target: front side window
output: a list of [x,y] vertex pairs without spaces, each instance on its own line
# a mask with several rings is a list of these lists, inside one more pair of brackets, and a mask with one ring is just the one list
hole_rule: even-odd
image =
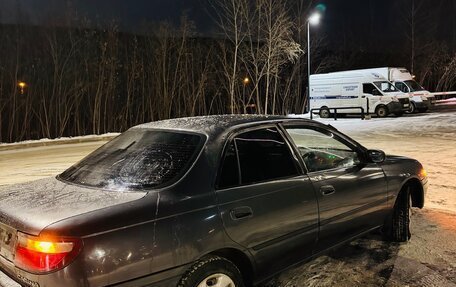
[[159,131],[140,129],[132,129],[122,134],[95,151],[91,154],[59,175],[59,178],[71,183],[106,189],[115,191],[134,190],[146,188],[152,188],[166,185],[176,180],[186,171],[201,149],[203,139],[201,135],[176,132]]
[[286,142],[276,128],[263,129],[246,132],[236,136],[228,146],[224,158],[222,162],[221,173],[219,180],[219,188],[225,188],[233,186],[238,182],[244,185],[272,180],[300,175],[291,151]]
[[285,128],[297,147],[304,162],[309,172],[319,171],[337,168],[345,168],[356,165],[360,162],[357,153],[351,148],[344,143],[335,138],[334,134],[328,131],[319,131],[308,128],[291,128]]
[[415,81],[413,80],[409,80],[405,81],[405,84],[410,87],[411,91],[413,92],[417,91],[421,91],[425,90],[424,88]]
[[381,96],[381,94],[379,90],[372,84],[370,83],[365,83],[367,84],[363,84],[363,93],[365,94],[369,94],[379,96]]
[[387,81],[376,81],[378,82],[374,82],[375,86],[381,91],[386,93],[393,92],[398,92],[397,88],[391,83]]
[[408,90],[408,88],[404,83],[400,82],[396,82],[395,84],[396,88],[405,93],[406,93],[410,92]]

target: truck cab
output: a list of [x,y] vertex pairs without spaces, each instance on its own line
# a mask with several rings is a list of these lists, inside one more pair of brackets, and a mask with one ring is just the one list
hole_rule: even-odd
[[429,91],[425,90],[422,86],[412,79],[413,80],[400,80],[393,82],[396,87],[403,92],[409,94],[411,103],[409,113],[419,112],[426,112],[431,106],[435,105],[435,97],[431,95]]
[[428,110],[431,106],[435,105],[436,100],[434,96],[428,91],[423,88],[420,84],[416,82],[413,75],[405,68],[387,67],[377,68],[359,70],[378,74],[382,76],[391,82],[401,91],[409,95],[410,101],[410,106],[409,113],[420,112],[424,112]]

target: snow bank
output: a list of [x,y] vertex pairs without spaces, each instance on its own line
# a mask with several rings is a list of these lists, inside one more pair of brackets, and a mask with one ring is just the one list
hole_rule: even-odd
[[442,100],[437,100],[436,103],[437,105],[446,104],[456,105],[456,97],[452,97],[454,98],[450,98]]
[[37,140],[30,140],[18,142],[10,143],[0,143],[0,150],[18,149],[23,148],[41,146],[45,146],[59,144],[76,143],[89,142],[96,141],[109,140],[120,134],[118,133],[106,133],[99,135],[90,135],[70,137],[64,137],[52,139],[45,138]]

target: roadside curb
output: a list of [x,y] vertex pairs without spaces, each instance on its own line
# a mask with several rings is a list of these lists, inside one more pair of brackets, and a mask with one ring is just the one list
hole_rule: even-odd
[[119,135],[118,133],[114,133],[110,134],[91,137],[85,137],[85,136],[70,138],[57,139],[43,140],[30,141],[25,143],[23,142],[7,144],[0,145],[0,151],[12,150],[17,149],[23,149],[27,148],[38,147],[58,145],[70,144],[90,142],[105,141],[110,140]]

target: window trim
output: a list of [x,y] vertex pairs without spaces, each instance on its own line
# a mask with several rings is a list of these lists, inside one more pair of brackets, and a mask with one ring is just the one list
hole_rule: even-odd
[[[241,128],[232,132],[225,141],[222,151],[220,159],[218,162],[218,165],[215,184],[215,191],[242,187],[266,183],[266,182],[275,181],[285,180],[293,178],[302,176],[306,172],[302,168],[302,166],[287,136],[283,131],[280,125],[282,123],[271,123]],[[298,173],[296,175],[283,177],[279,178],[270,179],[246,184],[242,183],[242,176],[240,166],[239,154],[237,148],[236,141],[234,141],[235,137],[241,134],[257,130],[267,129],[270,128],[275,128],[279,133],[283,139],[287,146],[292,158]],[[238,185],[227,187],[220,188],[221,173],[225,158],[228,147],[231,143],[233,141],[235,148],[236,152],[239,180]]]
[[291,142],[293,146],[293,150],[299,157],[300,161],[302,165],[305,169],[305,174],[311,175],[311,174],[338,170],[347,169],[347,167],[337,167],[330,169],[321,170],[315,171],[309,171],[304,161],[301,156],[298,148],[292,138],[287,129],[297,128],[308,129],[316,131],[321,133],[325,131],[333,133],[335,137],[334,138],[352,149],[356,152],[362,163],[365,162],[365,153],[367,149],[355,141],[348,138],[333,128],[326,128],[316,125],[309,123],[310,124],[294,123],[282,123],[281,126],[286,133],[287,139]]

